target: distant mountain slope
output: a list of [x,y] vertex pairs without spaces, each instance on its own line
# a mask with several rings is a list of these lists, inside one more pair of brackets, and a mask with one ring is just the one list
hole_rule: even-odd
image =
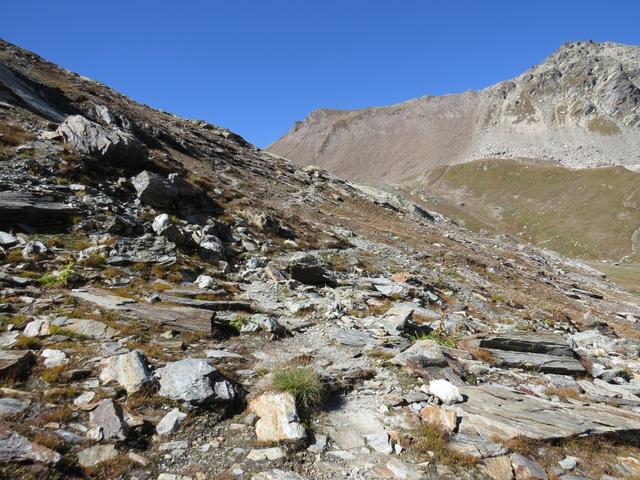
[[316,164],[344,177],[365,182],[392,182],[411,177],[437,166],[458,164],[480,158],[512,158],[521,157],[550,160],[566,166],[578,168],[599,166],[622,165],[635,169],[640,167],[640,47],[608,43],[579,42],[566,44],[542,63],[512,80],[502,82],[482,90],[438,97],[427,96],[396,105],[350,111],[317,109],[268,149],[302,164]]
[[604,258],[637,262],[640,258],[640,174],[618,166],[601,168],[574,170],[547,164],[535,164],[513,160],[482,160],[459,165],[436,168],[411,187],[411,195],[426,201],[426,206],[458,219],[470,229],[496,231],[519,236],[525,240],[570,256],[588,259]]

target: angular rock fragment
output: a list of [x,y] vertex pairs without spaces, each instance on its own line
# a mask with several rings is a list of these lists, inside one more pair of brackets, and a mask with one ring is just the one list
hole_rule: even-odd
[[251,401],[248,408],[250,412],[255,413],[259,418],[256,424],[256,433],[258,440],[266,442],[276,442],[286,440],[299,440],[306,437],[306,432],[304,427],[301,423],[296,409],[295,400],[291,394],[282,392],[284,393],[266,393]]
[[577,436],[587,433],[594,434],[609,434],[631,432],[640,430],[640,414],[630,411],[599,404],[584,405],[579,403],[571,403],[553,402],[536,397],[519,393],[506,387],[491,385],[484,385],[476,387],[460,387],[461,393],[466,397],[466,401],[455,406],[461,418],[458,431],[462,433],[480,435],[487,438],[494,436],[507,439],[515,437],[525,432],[527,437],[534,439],[549,440]]
[[586,371],[580,362],[578,357],[567,343],[559,335],[543,333],[510,333],[508,334],[495,334],[466,339],[460,342],[458,347],[469,351],[478,348],[488,351],[494,358],[497,366],[508,368],[525,368],[543,372],[576,376],[585,374]]
[[547,480],[547,476],[543,468],[535,461],[520,454],[515,453],[511,455],[511,462],[516,480]]
[[509,455],[502,455],[495,457],[491,457],[484,460],[484,470],[489,477],[493,480],[513,480],[513,469]]
[[71,217],[77,214],[77,210],[71,206],[50,195],[39,195],[34,193],[5,190],[0,192],[0,228],[10,229],[14,225],[26,225],[41,232],[53,232],[65,230],[70,224]]
[[115,128],[108,128],[87,119],[80,115],[75,115],[66,118],[57,130],[64,138],[78,153],[95,157],[116,164],[129,167],[146,160],[146,148],[133,136]]
[[36,358],[33,352],[29,350],[14,350],[12,351],[0,350],[0,378],[21,378],[28,374],[32,365],[35,363]]
[[258,473],[252,477],[252,480],[306,480],[305,478],[296,473],[292,471],[285,471],[277,469],[274,469]]
[[160,387],[159,394],[170,399],[188,402],[198,405],[212,403],[226,402],[234,400],[236,396],[235,390],[232,384],[204,359],[187,358],[179,361],[168,363],[165,367],[158,369],[156,373],[159,379]]
[[179,425],[188,415],[175,408],[174,408],[165,415],[160,421],[156,427],[156,432],[160,435],[164,435],[172,433],[177,429]]
[[0,424],[0,463],[21,462],[36,462],[51,465],[56,465],[62,458],[60,454],[50,449],[30,441],[26,438],[9,428],[5,424]]
[[454,431],[457,427],[457,416],[454,410],[447,410],[436,405],[428,405],[421,410],[420,411],[420,416],[424,422],[437,425],[448,431]]
[[79,452],[78,457],[79,465],[83,468],[90,468],[107,461],[112,460],[118,456],[118,452],[113,445],[108,444],[106,445],[98,445],[87,448]]
[[28,408],[31,403],[31,401],[27,399],[22,400],[8,397],[0,398],[0,417],[9,416],[15,415],[24,411]]
[[30,337],[45,336],[50,334],[50,324],[48,320],[44,319],[38,319],[30,322],[26,325],[22,333],[22,335],[26,337]]
[[435,340],[426,339],[416,341],[413,345],[391,359],[390,362],[394,364],[406,366],[410,361],[424,368],[433,367],[446,367],[448,364],[440,346]]
[[90,424],[96,429],[101,430],[101,439],[108,440],[116,440],[118,441],[125,440],[128,434],[129,427],[124,418],[122,410],[120,406],[109,399],[105,399],[100,401],[94,409],[90,413]]
[[69,361],[66,354],[62,351],[53,349],[44,349],[40,355],[45,359],[43,363],[46,368],[49,368],[67,364]]
[[199,192],[191,186],[173,174],[166,178],[156,173],[144,170],[130,180],[131,181],[141,202],[154,207],[170,207],[180,198],[188,199],[197,196]]
[[128,353],[111,356],[101,361],[100,365],[102,369],[99,375],[100,381],[105,384],[114,381],[127,390],[127,394],[131,394],[151,385],[153,381],[153,379],[146,357],[139,350],[135,350]]

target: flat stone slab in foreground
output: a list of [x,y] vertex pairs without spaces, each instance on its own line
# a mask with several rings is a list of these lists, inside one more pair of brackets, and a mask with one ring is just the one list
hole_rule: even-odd
[[459,427],[459,433],[476,434],[489,438],[494,435],[505,440],[521,435],[529,438],[545,440],[564,438],[589,433],[619,433],[640,432],[640,414],[601,404],[565,403],[548,401],[537,397],[521,394],[502,386],[482,386],[478,387],[460,387],[461,393],[467,397],[467,401],[456,405],[458,415],[462,417]]
[[114,295],[109,292],[96,288],[90,287],[85,289],[70,292],[71,296],[109,310],[120,311],[129,316],[144,321],[158,323],[169,328],[181,331],[193,331],[211,334],[214,313],[208,310],[183,306],[177,306],[146,304],[127,298]]

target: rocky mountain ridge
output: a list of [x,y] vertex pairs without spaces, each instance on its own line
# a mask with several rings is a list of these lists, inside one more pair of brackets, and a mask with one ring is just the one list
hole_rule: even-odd
[[0,44],[0,477],[20,479],[100,478],[104,479],[203,480],[419,479],[630,478],[639,475],[637,432],[640,428],[640,306],[634,297],[586,265],[502,238],[482,238],[400,196],[351,183],[316,167],[303,167],[254,147],[227,130],[201,121],[187,120],[139,104],[94,81],[75,75],[7,42]]
[[273,152],[305,165],[314,164],[346,178],[369,183],[413,180],[431,168],[486,158],[527,158],[536,161],[548,161],[573,168],[620,165],[633,169],[640,167],[640,47],[588,41],[566,44],[540,64],[533,67],[514,79],[501,82],[482,90],[442,96],[426,96],[396,105],[347,111],[321,109],[313,112],[268,149]]

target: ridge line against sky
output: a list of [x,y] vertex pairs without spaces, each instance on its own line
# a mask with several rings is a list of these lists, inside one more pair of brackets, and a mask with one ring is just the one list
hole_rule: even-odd
[[640,38],[637,20],[640,16],[640,2],[613,0],[605,5],[591,0],[554,2],[543,0],[532,6],[506,1],[426,1],[326,0],[322,2],[298,2],[291,0],[218,2],[199,0],[177,3],[166,1],[111,1],[108,5],[70,0],[61,5],[49,1],[28,1],[3,4],[5,21],[0,28],[1,37],[77,73],[95,79],[143,103],[189,118],[198,118],[231,129],[262,148],[271,144],[311,111],[319,108],[348,109],[388,105],[427,95],[439,95],[479,89],[516,76],[540,62],[566,42],[589,39],[639,45]]

